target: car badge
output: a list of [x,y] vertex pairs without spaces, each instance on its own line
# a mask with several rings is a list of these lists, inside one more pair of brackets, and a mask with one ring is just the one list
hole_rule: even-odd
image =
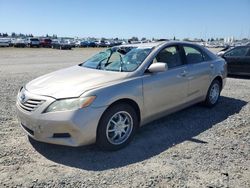
[[26,97],[24,93],[22,93],[20,97],[21,103],[25,103],[26,101]]

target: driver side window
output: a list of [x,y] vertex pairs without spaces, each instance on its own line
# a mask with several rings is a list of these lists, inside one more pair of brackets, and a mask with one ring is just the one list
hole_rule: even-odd
[[176,46],[170,46],[172,47],[167,47],[159,52],[155,57],[153,61],[153,63],[158,62],[167,63],[169,69],[177,67],[183,65],[183,64],[181,60],[179,52]]

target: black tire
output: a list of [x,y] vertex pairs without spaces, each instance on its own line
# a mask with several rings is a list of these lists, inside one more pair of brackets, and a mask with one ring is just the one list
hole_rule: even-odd
[[[119,103],[112,106],[107,109],[102,116],[99,123],[97,131],[97,140],[96,142],[99,147],[103,150],[113,151],[116,150],[120,149],[124,147],[132,140],[139,125],[139,121],[136,112],[133,107],[127,104],[123,103]],[[130,132],[127,137],[122,143],[116,143],[118,144],[110,143],[112,142],[108,140],[111,138],[108,138],[107,134],[111,134],[112,133],[107,133],[108,125],[110,125],[109,122],[110,122],[112,117],[115,117],[115,113],[116,114],[120,112],[124,112],[129,114],[133,123],[132,124],[131,129],[127,132]],[[124,133],[123,137],[126,134]],[[128,127],[127,130],[129,129]]]
[[[213,81],[210,86],[207,93],[206,100],[205,99],[204,104],[208,107],[213,107],[218,103],[220,96],[221,91],[222,87],[221,89],[221,85],[220,81],[218,81],[217,79]],[[211,96],[212,89],[214,88],[214,87],[218,88],[216,90],[218,89],[218,95],[216,99],[213,99]]]

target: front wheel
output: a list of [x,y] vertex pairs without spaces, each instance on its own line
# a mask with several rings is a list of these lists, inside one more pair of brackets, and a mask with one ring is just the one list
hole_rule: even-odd
[[211,107],[215,106],[218,102],[219,98],[220,98],[221,86],[220,82],[218,80],[214,80],[211,84],[208,90],[206,98],[205,103],[206,106]]
[[97,134],[97,144],[101,149],[108,150],[117,150],[127,145],[132,139],[135,133],[139,123],[137,114],[136,113],[134,109],[134,108],[127,104],[117,104],[113,106],[112,106],[105,112],[100,120],[98,127]]

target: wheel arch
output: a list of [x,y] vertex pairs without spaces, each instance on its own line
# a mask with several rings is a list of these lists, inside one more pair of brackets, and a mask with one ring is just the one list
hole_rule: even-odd
[[132,100],[134,99],[126,98],[121,98],[123,99],[119,99],[113,102],[109,105],[105,111],[106,111],[113,106],[118,104],[125,103],[123,104],[128,104],[133,107],[136,112],[136,113],[138,117],[139,123],[141,122],[141,111],[139,106],[136,101]]
[[[222,90],[223,85],[223,81],[221,76],[216,76],[212,81],[211,83],[215,80],[218,80],[220,84],[220,89]],[[210,85],[211,85],[212,84],[210,84]]]
[[100,124],[100,122],[102,118],[106,111],[110,109],[113,106],[119,104],[128,104],[134,108],[136,113],[138,117],[138,125],[140,125],[141,119],[141,111],[139,106],[133,99],[127,98],[121,98],[123,99],[119,99],[111,103],[105,110],[101,116],[101,118],[99,120],[98,126],[96,130],[96,135],[98,135],[98,128]]

